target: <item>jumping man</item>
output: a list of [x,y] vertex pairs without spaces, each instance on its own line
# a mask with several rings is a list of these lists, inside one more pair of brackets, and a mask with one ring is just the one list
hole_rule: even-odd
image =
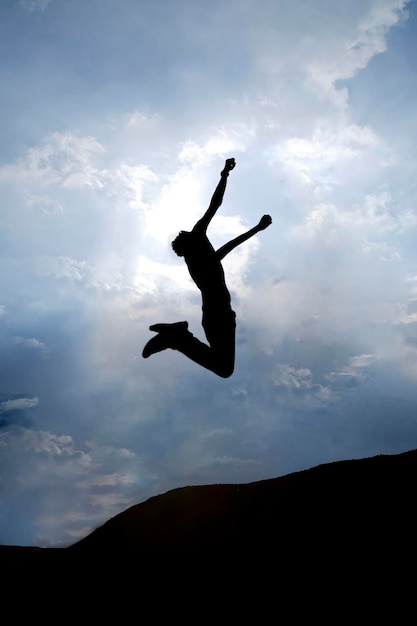
[[258,225],[227,243],[216,251],[207,237],[206,232],[211,220],[222,203],[229,173],[236,165],[234,157],[226,160],[224,168],[208,209],[204,215],[195,225],[191,232],[181,231],[172,244],[173,251],[185,260],[191,277],[202,293],[202,324],[209,346],[193,336],[186,321],[167,324],[157,324],[150,326],[150,330],[158,333],[146,345],[143,351],[144,358],[168,348],[181,352],[190,359],[221,377],[226,378],[230,377],[234,371],[235,355],[235,345],[236,315],[231,306],[230,294],[225,282],[224,271],[221,262],[226,255],[239,245],[271,224],[273,219],[268,215],[264,215]]

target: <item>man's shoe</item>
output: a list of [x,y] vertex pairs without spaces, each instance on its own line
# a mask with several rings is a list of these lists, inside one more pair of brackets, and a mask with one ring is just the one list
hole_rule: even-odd
[[157,335],[150,340],[148,342],[143,349],[142,356],[147,359],[151,355],[164,350],[170,347],[171,341],[168,341],[168,337],[166,333],[162,333]]
[[149,329],[158,333],[158,335],[152,338],[145,346],[142,353],[143,358],[147,358],[151,355],[160,351],[170,348],[174,349],[179,337],[184,337],[184,333],[187,333],[191,335],[188,330],[188,322],[182,321],[183,322],[160,324],[151,325]]
[[188,328],[188,321],[180,321],[182,322],[170,323],[165,323],[155,324],[149,327],[150,331],[161,332],[171,332],[186,331]]

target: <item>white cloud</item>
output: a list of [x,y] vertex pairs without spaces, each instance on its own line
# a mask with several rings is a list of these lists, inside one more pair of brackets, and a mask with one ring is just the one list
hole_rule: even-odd
[[55,184],[67,188],[93,187],[102,188],[105,172],[99,170],[93,164],[94,158],[104,152],[103,146],[93,137],[78,137],[69,132],[65,133],[56,132],[48,136],[40,147],[28,149],[25,158],[20,158],[14,163],[0,168],[0,179],[21,181],[26,180],[36,180],[40,185],[48,186]]
[[110,253],[103,258],[97,258],[91,263],[84,260],[78,260],[71,257],[59,256],[50,256],[44,255],[37,257],[34,263],[34,269],[37,276],[42,277],[51,277],[55,279],[67,279],[86,287],[92,287],[102,290],[131,288],[136,284],[133,276],[128,275],[123,271],[122,260],[117,257],[117,255]]
[[56,278],[60,278],[64,277],[78,281],[84,280],[90,273],[90,269],[86,261],[77,260],[70,257],[58,256],[48,256],[44,255],[36,259],[36,271],[39,276],[52,276]]
[[136,277],[134,284],[140,293],[153,293],[157,292],[161,285],[161,281],[163,281],[164,287],[170,291],[184,290],[185,291],[194,290],[195,288],[184,266],[182,265],[174,265],[156,262],[141,255],[138,262]]
[[[101,446],[96,443],[84,443],[78,446],[72,435],[22,428],[0,433],[0,443],[2,447],[3,479],[7,478],[7,491],[12,499],[20,492],[25,492],[25,507],[35,509],[35,520],[39,530],[34,540],[35,545],[54,545],[73,542],[76,538],[85,536],[106,519],[119,512],[136,501],[133,495],[138,484],[147,485],[154,482],[156,476],[144,468],[141,458],[134,452],[125,447]],[[19,463],[12,475],[8,475],[8,460],[19,458]],[[52,490],[55,495],[52,502],[47,490]]]
[[361,368],[366,367],[372,364],[375,360],[375,355],[371,354],[361,354],[361,355],[350,357],[349,363],[349,367],[352,368]]
[[[293,408],[300,402],[307,405],[313,406],[326,406],[331,399],[331,387],[314,382],[313,372],[307,367],[296,368],[286,364],[278,364],[272,374],[272,383],[278,394],[277,398],[278,402],[290,402]],[[284,397],[280,396],[284,390]]]
[[52,0],[18,0],[21,7],[31,12],[36,11],[45,11],[50,4],[51,4]]
[[69,456],[73,455],[75,452],[73,438],[69,435],[56,435],[55,433],[25,429],[22,432],[23,440],[26,446],[38,454],[45,453],[51,457],[64,455]]
[[363,354],[355,356],[349,357],[347,365],[342,366],[339,370],[330,372],[325,376],[329,380],[334,400],[347,390],[345,389],[357,389],[359,385],[363,385],[368,379],[371,366],[377,363],[378,359],[376,355],[372,354]]
[[343,109],[347,108],[348,93],[346,89],[337,89],[336,81],[350,79],[360,70],[366,67],[372,57],[385,51],[387,46],[386,37],[388,30],[400,21],[409,0],[375,0],[372,4],[369,12],[362,17],[353,32],[343,33],[335,30],[336,39],[328,41],[320,56],[314,58],[308,63],[307,72],[310,81],[318,86],[323,96],[329,98],[336,107]]
[[385,260],[396,260],[400,257],[397,250],[385,242],[372,243],[372,239],[393,234],[401,234],[411,229],[417,225],[417,214],[409,209],[398,204],[389,192],[383,191],[379,193],[365,195],[362,202],[354,204],[347,208],[339,208],[334,204],[320,204],[313,207],[301,224],[295,226],[293,230],[295,235],[305,237],[326,237],[326,244],[351,236],[364,238],[362,249],[365,253],[376,253]]
[[35,338],[26,338],[18,336],[15,336],[10,338],[9,342],[17,345],[21,345],[37,350],[43,350],[47,347],[44,343]]
[[62,204],[55,198],[51,197],[47,195],[38,195],[29,193],[26,197],[26,202],[27,206],[32,207],[40,211],[41,214],[45,216],[50,215],[63,214],[64,210]]
[[[149,167],[142,165],[131,166],[126,164],[123,164],[115,170],[114,175],[110,175],[109,183],[112,188],[112,193],[117,194],[120,187],[124,190],[123,196],[126,196],[128,204],[132,209],[146,209],[150,207],[150,200],[146,202],[144,199],[144,192],[147,183],[152,183],[157,181],[157,176]],[[120,199],[117,201],[120,203]]]
[[388,244],[385,242],[377,242],[366,240],[362,243],[362,251],[366,254],[374,257],[383,262],[389,263],[401,260],[401,254],[399,250],[393,246]]
[[311,371],[307,368],[301,368],[297,369],[286,364],[281,364],[277,366],[274,378],[274,384],[277,386],[283,386],[292,389],[303,389],[301,388],[310,389],[313,385]]
[[318,128],[315,132],[311,140],[294,137],[286,140],[283,146],[277,148],[277,154],[285,163],[296,164],[300,162],[311,162],[315,161],[322,162],[325,167],[339,159],[345,157],[353,157],[357,155],[359,150],[365,146],[374,146],[379,143],[378,139],[370,127],[365,126],[361,127],[354,124],[349,125],[334,129],[323,126]]
[[363,204],[354,206],[353,208],[357,222],[375,227],[381,231],[395,232],[400,234],[405,232],[417,224],[417,214],[406,206],[400,205],[392,196],[388,191],[384,191],[376,194],[366,194]]
[[148,116],[140,111],[136,110],[126,115],[125,121],[126,125],[129,129],[135,129],[148,130],[150,125],[156,124],[159,120],[159,116],[157,115]]
[[[281,163],[288,172],[297,175],[299,183],[310,186],[315,193],[330,190],[340,183],[340,177],[345,175],[345,169],[356,165],[354,160],[363,155],[366,150],[374,150],[380,146],[381,142],[372,129],[368,126],[359,126],[355,124],[339,125],[332,127],[327,121],[325,125],[321,122],[314,132],[311,139],[293,136],[277,145],[273,151],[271,159],[272,163]],[[380,154],[384,153],[383,146]]]
[[[167,180],[161,189],[159,197],[154,201],[145,215],[145,235],[150,236],[165,245],[181,230],[191,229],[208,207],[211,197],[201,198],[201,189],[204,178],[204,169],[216,160],[219,164],[218,177],[212,182],[212,194],[220,178],[220,171],[224,164],[223,160],[245,150],[245,145],[252,132],[247,127],[233,127],[212,132],[210,137],[199,144],[194,141],[185,142],[180,148],[176,162],[178,166],[175,172],[168,176]],[[217,219],[211,227],[215,233]]]
[[206,141],[199,145],[194,141],[186,141],[179,153],[179,160],[194,170],[208,164],[213,161],[213,158],[219,159],[221,158],[225,159],[238,152],[244,152],[248,141],[253,135],[253,131],[249,126],[234,124],[227,128],[220,128],[212,132],[212,136],[207,138]]
[[407,277],[406,281],[409,286],[410,294],[414,297],[411,299],[417,298],[417,275],[412,275]]
[[0,402],[0,413],[4,413],[6,412],[20,410],[24,410],[32,408],[39,404],[39,397],[34,397],[30,398],[24,397],[26,398],[21,398]]

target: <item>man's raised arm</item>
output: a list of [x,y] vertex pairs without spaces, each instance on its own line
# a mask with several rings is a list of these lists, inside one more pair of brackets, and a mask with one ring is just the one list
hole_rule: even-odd
[[229,172],[234,169],[236,163],[234,158],[226,159],[225,166],[220,175],[221,177],[212,197],[209,207],[204,215],[194,226],[193,230],[201,229],[205,232],[211,220],[222,203],[226,187]]

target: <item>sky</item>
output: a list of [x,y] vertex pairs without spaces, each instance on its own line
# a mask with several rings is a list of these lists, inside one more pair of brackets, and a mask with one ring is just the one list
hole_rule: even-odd
[[[2,0],[0,7],[0,473],[0,543],[12,545],[70,546],[118,513],[153,496],[186,485],[253,482],[336,461],[417,449],[417,105],[417,3],[413,0],[47,0]],[[235,374],[225,380],[170,350],[142,359],[151,323],[188,320],[191,331],[203,341],[200,294],[170,244],[179,230],[190,229],[208,206],[226,157],[238,163],[229,177],[224,203],[207,231],[216,248],[256,224],[264,213],[272,215],[273,225],[228,255],[223,264],[237,317]]]

